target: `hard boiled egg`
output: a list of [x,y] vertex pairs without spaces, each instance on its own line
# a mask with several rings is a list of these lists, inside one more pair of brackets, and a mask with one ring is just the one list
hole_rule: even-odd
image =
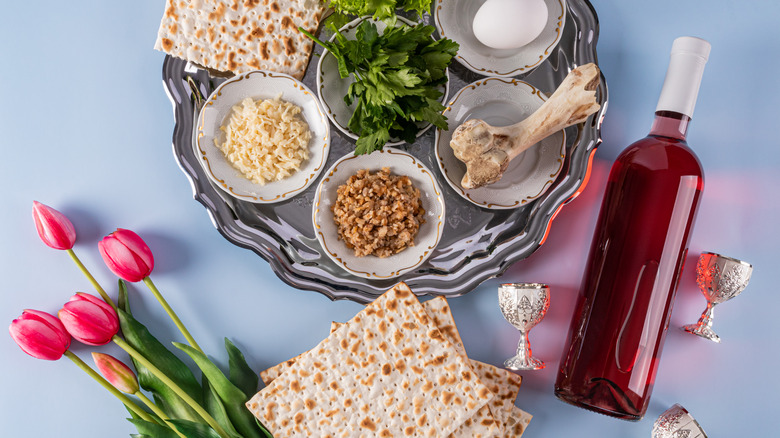
[[533,41],[542,31],[546,24],[548,16],[548,9],[544,0],[487,0],[476,13],[473,22],[473,31],[477,39],[488,47],[499,49],[512,49],[521,47]]

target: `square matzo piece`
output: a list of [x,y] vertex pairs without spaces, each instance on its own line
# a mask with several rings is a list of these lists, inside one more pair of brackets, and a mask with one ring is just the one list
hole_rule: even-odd
[[[493,436],[496,429],[507,437],[519,437],[522,433],[530,420],[531,416],[514,405],[521,382],[521,377],[506,370],[474,360],[469,359],[469,363],[481,382],[487,386],[494,395],[490,403],[479,410],[471,420],[471,424],[464,423],[448,437],[453,438],[467,437],[471,438]],[[457,351],[465,358],[466,353],[446,299],[439,297],[422,303],[423,308],[444,337],[451,342]],[[266,385],[288,369],[306,353],[297,356],[261,372],[260,377]],[[331,326],[331,333],[345,324],[333,322]],[[491,415],[497,425],[489,424]],[[487,409],[490,415],[485,415]]]
[[402,284],[384,294],[313,349],[296,360],[294,364],[251,399],[246,405],[277,438],[293,436],[310,437],[447,437],[490,401],[492,394],[478,379],[465,360],[432,324],[419,302],[406,285]]
[[[522,380],[521,377],[507,370],[495,367],[495,366],[474,360],[470,360],[470,365],[481,381],[487,386],[495,396],[488,406],[495,419],[500,425],[505,425],[511,417]],[[422,304],[428,314],[445,337],[452,343],[462,356],[466,357],[466,352],[453,317],[446,299],[442,297],[437,297]]]
[[303,78],[314,43],[298,30],[299,26],[314,34],[318,27],[324,8],[320,0],[167,0],[165,12],[161,22],[155,48],[176,57],[191,61],[208,68],[238,74],[257,69],[268,70],[288,74],[298,79]]

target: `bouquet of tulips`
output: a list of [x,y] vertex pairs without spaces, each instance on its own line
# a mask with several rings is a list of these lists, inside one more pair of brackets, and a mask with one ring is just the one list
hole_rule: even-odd
[[[245,407],[245,401],[257,391],[258,377],[247,364],[242,353],[228,339],[224,339],[229,358],[229,372],[227,376],[206,356],[150,279],[155,260],[146,243],[133,231],[120,229],[105,237],[98,245],[101,256],[110,270],[120,278],[118,301],[114,302],[81,262],[73,251],[76,235],[74,226],[61,212],[34,201],[33,216],[39,236],[49,247],[67,252],[99,294],[76,293],[55,316],[38,310],[27,310],[10,325],[10,334],[23,351],[36,358],[54,361],[66,356],[126,405],[139,434],[134,437],[175,438],[261,438],[272,436]],[[188,344],[173,342],[174,346],[187,354],[203,374],[199,383],[192,370],[149,332],[146,327],[133,317],[129,305],[126,282],[141,282],[146,284],[185,338]],[[113,342],[128,353],[136,372],[117,358],[96,351],[92,354],[98,373],[69,349],[72,338],[87,345],[98,346]]]

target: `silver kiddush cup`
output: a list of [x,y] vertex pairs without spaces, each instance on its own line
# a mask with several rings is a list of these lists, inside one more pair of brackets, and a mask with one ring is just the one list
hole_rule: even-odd
[[533,283],[509,283],[500,285],[498,292],[498,301],[502,314],[507,321],[520,331],[521,335],[515,356],[506,360],[503,365],[510,370],[537,370],[546,367],[544,362],[532,356],[528,335],[528,331],[542,320],[549,307],[550,301],[549,287],[545,284]]
[[707,438],[706,434],[698,423],[688,411],[682,405],[676,404],[664,412],[656,421],[653,427],[652,438]]
[[696,270],[697,278],[697,283],[707,301],[707,307],[696,324],[686,325],[682,327],[685,331],[715,342],[720,343],[720,338],[712,329],[713,310],[715,305],[722,303],[739,295],[746,287],[750,279],[753,269],[752,265],[743,261],[710,252],[703,252],[699,258]]

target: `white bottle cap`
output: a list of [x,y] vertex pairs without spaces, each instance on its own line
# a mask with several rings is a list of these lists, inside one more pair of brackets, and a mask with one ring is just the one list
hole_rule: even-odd
[[673,43],[670,62],[657,106],[656,111],[670,111],[684,114],[692,118],[701,80],[705,65],[708,59],[711,47],[710,43],[703,39],[692,37],[678,37]]

